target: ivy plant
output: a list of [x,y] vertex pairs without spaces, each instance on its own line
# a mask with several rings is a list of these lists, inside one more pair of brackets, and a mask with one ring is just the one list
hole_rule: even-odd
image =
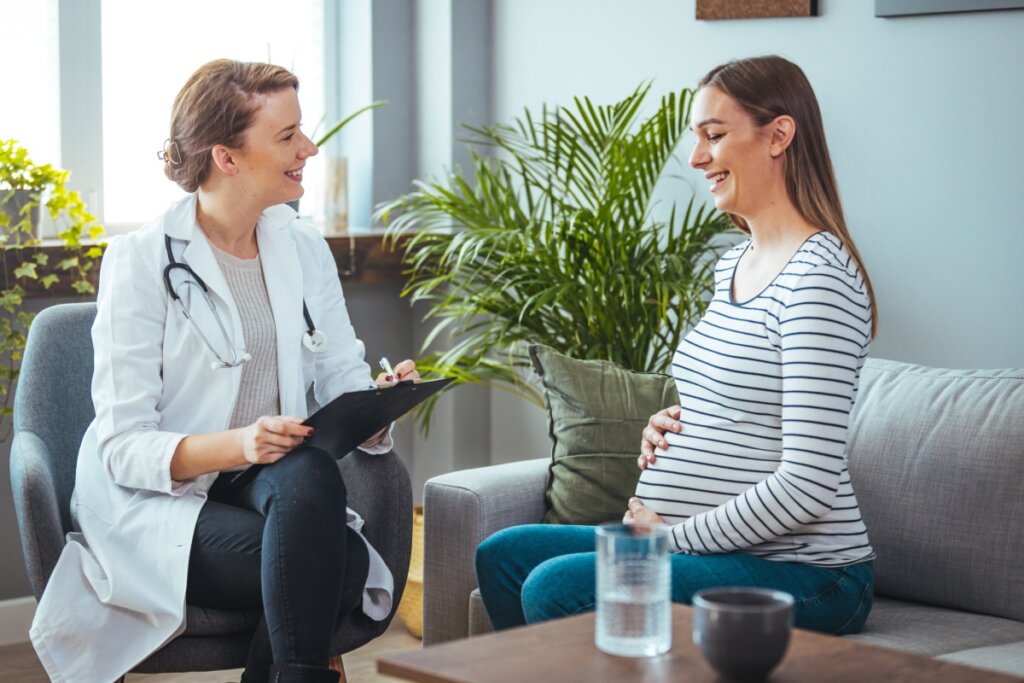
[[[79,193],[68,189],[69,172],[48,164],[34,163],[26,149],[15,140],[0,138],[0,254],[3,258],[0,307],[6,315],[0,316],[0,442],[10,437],[13,390],[18,378],[23,351],[34,314],[26,310],[26,290],[30,287],[48,290],[65,281],[77,293],[87,295],[96,293],[89,276],[102,254],[103,245],[98,242],[104,231],[82,200]],[[43,245],[38,233],[39,217],[42,212],[57,227],[57,238],[64,251],[57,259],[38,247]]]

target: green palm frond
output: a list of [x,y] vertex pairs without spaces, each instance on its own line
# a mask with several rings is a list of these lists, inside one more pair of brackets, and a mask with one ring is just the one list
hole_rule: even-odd
[[[538,116],[528,111],[510,124],[468,128],[472,174],[457,168],[441,180],[416,183],[416,191],[377,206],[376,218],[388,225],[387,241],[404,243],[408,280],[402,295],[427,305],[426,318],[435,321],[423,348],[454,339],[447,351],[420,360],[423,369],[456,378],[455,383],[475,383],[504,388],[542,406],[542,397],[520,378],[530,369],[524,345],[538,341],[579,359],[605,359],[637,371],[665,371],[683,334],[703,312],[713,287],[713,268],[725,234],[732,230],[726,216],[695,202],[687,184],[665,173],[688,127],[693,91],[665,94],[654,112],[645,118],[641,112],[651,84],[642,84],[629,97],[610,105],[596,105],[588,98],[576,98],[571,107],[543,108]],[[657,184],[672,181],[688,196],[681,212],[675,204],[656,212],[654,194]],[[432,402],[420,412],[421,428],[428,426]]]

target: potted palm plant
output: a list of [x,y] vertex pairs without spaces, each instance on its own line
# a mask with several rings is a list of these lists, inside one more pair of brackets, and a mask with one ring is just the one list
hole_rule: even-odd
[[[91,294],[95,292],[91,277],[96,263],[102,254],[102,244],[96,244],[104,230],[88,211],[79,194],[68,189],[69,172],[49,165],[35,163],[29,156],[28,151],[13,140],[0,139],[0,254],[3,258],[0,288],[0,306],[6,314],[0,316],[0,441],[6,440],[10,432],[12,390],[18,378],[21,356],[34,314],[25,310],[26,288],[40,287],[46,290],[63,281],[79,294]],[[55,259],[51,250],[43,250],[38,235],[38,218],[41,212],[55,224],[63,252]]]
[[[588,98],[576,98],[572,107],[543,108],[538,117],[528,110],[511,124],[470,129],[472,176],[457,168],[438,181],[416,183],[416,191],[377,206],[376,217],[389,226],[385,237],[391,245],[404,240],[408,280],[402,295],[428,306],[426,318],[435,321],[424,343],[425,350],[444,333],[453,341],[448,351],[427,357],[418,364],[464,383],[479,383],[509,390],[542,407],[544,399],[532,384],[523,380],[523,369],[529,367],[526,344],[540,342],[576,358],[608,360],[636,371],[665,371],[682,334],[701,316],[712,289],[715,258],[732,226],[724,215],[695,202],[690,186],[666,170],[679,159],[674,154],[687,129],[693,90],[665,95],[649,117],[640,112],[651,85],[645,83],[620,102],[598,107]],[[670,183],[683,205],[656,206],[654,189],[661,182]],[[428,427],[433,402],[427,402],[420,413],[420,428]]]

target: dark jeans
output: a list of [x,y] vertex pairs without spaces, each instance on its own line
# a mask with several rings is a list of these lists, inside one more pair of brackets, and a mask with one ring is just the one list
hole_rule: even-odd
[[[479,588],[487,611],[496,630],[592,611],[596,603],[596,549],[594,526],[524,525],[499,531],[481,543],[476,552],[476,569]],[[671,555],[671,597],[674,602],[690,604],[694,593],[703,588],[734,586],[770,588],[791,593],[795,600],[794,615],[796,627],[837,635],[859,632],[868,617],[873,601],[873,561],[843,567],[831,568],[796,562],[779,562],[741,553],[711,555]]]
[[369,567],[368,551],[361,538],[346,525],[346,489],[335,460],[321,450],[301,446],[277,462],[262,468],[253,479],[241,485],[231,483],[232,473],[224,473],[215,481],[199,517],[191,550],[186,601],[195,606],[225,609],[263,609],[263,613],[251,646],[245,674],[245,681],[266,681],[271,663],[326,667],[331,639],[337,622],[351,612],[361,609],[362,593]]

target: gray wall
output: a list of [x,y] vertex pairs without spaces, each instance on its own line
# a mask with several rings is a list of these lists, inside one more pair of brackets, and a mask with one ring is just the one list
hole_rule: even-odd
[[[880,330],[871,355],[930,365],[960,367],[1024,367],[1024,289],[1018,280],[1024,193],[1020,189],[1024,141],[1020,126],[1024,116],[1024,10],[883,19],[873,17],[873,2],[866,0],[821,0],[819,17],[699,22],[694,19],[694,0],[496,0],[494,6],[494,115],[501,121],[543,102],[564,103],[578,93],[608,102],[624,96],[643,79],[654,79],[653,95],[694,84],[710,67],[733,58],[777,52],[803,66],[818,94],[852,233],[866,260],[879,300]],[[706,196],[703,179],[690,172],[694,185]]]
[[[574,95],[587,95],[599,102],[611,102],[631,92],[643,80],[653,80],[651,101],[664,92],[694,85],[710,67],[733,58],[777,52],[803,66],[818,93],[850,227],[869,268],[879,299],[880,331],[872,350],[873,356],[946,367],[1024,367],[1024,287],[1017,285],[1013,267],[1019,259],[1013,246],[1024,212],[1024,192],[1017,191],[1024,141],[1019,125],[1024,109],[1023,10],[877,19],[870,0],[821,0],[818,18],[697,22],[692,0],[492,0],[491,97],[492,120],[506,121],[542,104],[569,104]],[[544,412],[503,392],[493,392],[490,407],[490,463],[545,455],[549,450]],[[710,200],[702,178],[695,172],[683,171],[702,199]],[[430,88],[421,84],[419,121],[440,114],[423,106]],[[421,154],[420,177],[440,171]]]

